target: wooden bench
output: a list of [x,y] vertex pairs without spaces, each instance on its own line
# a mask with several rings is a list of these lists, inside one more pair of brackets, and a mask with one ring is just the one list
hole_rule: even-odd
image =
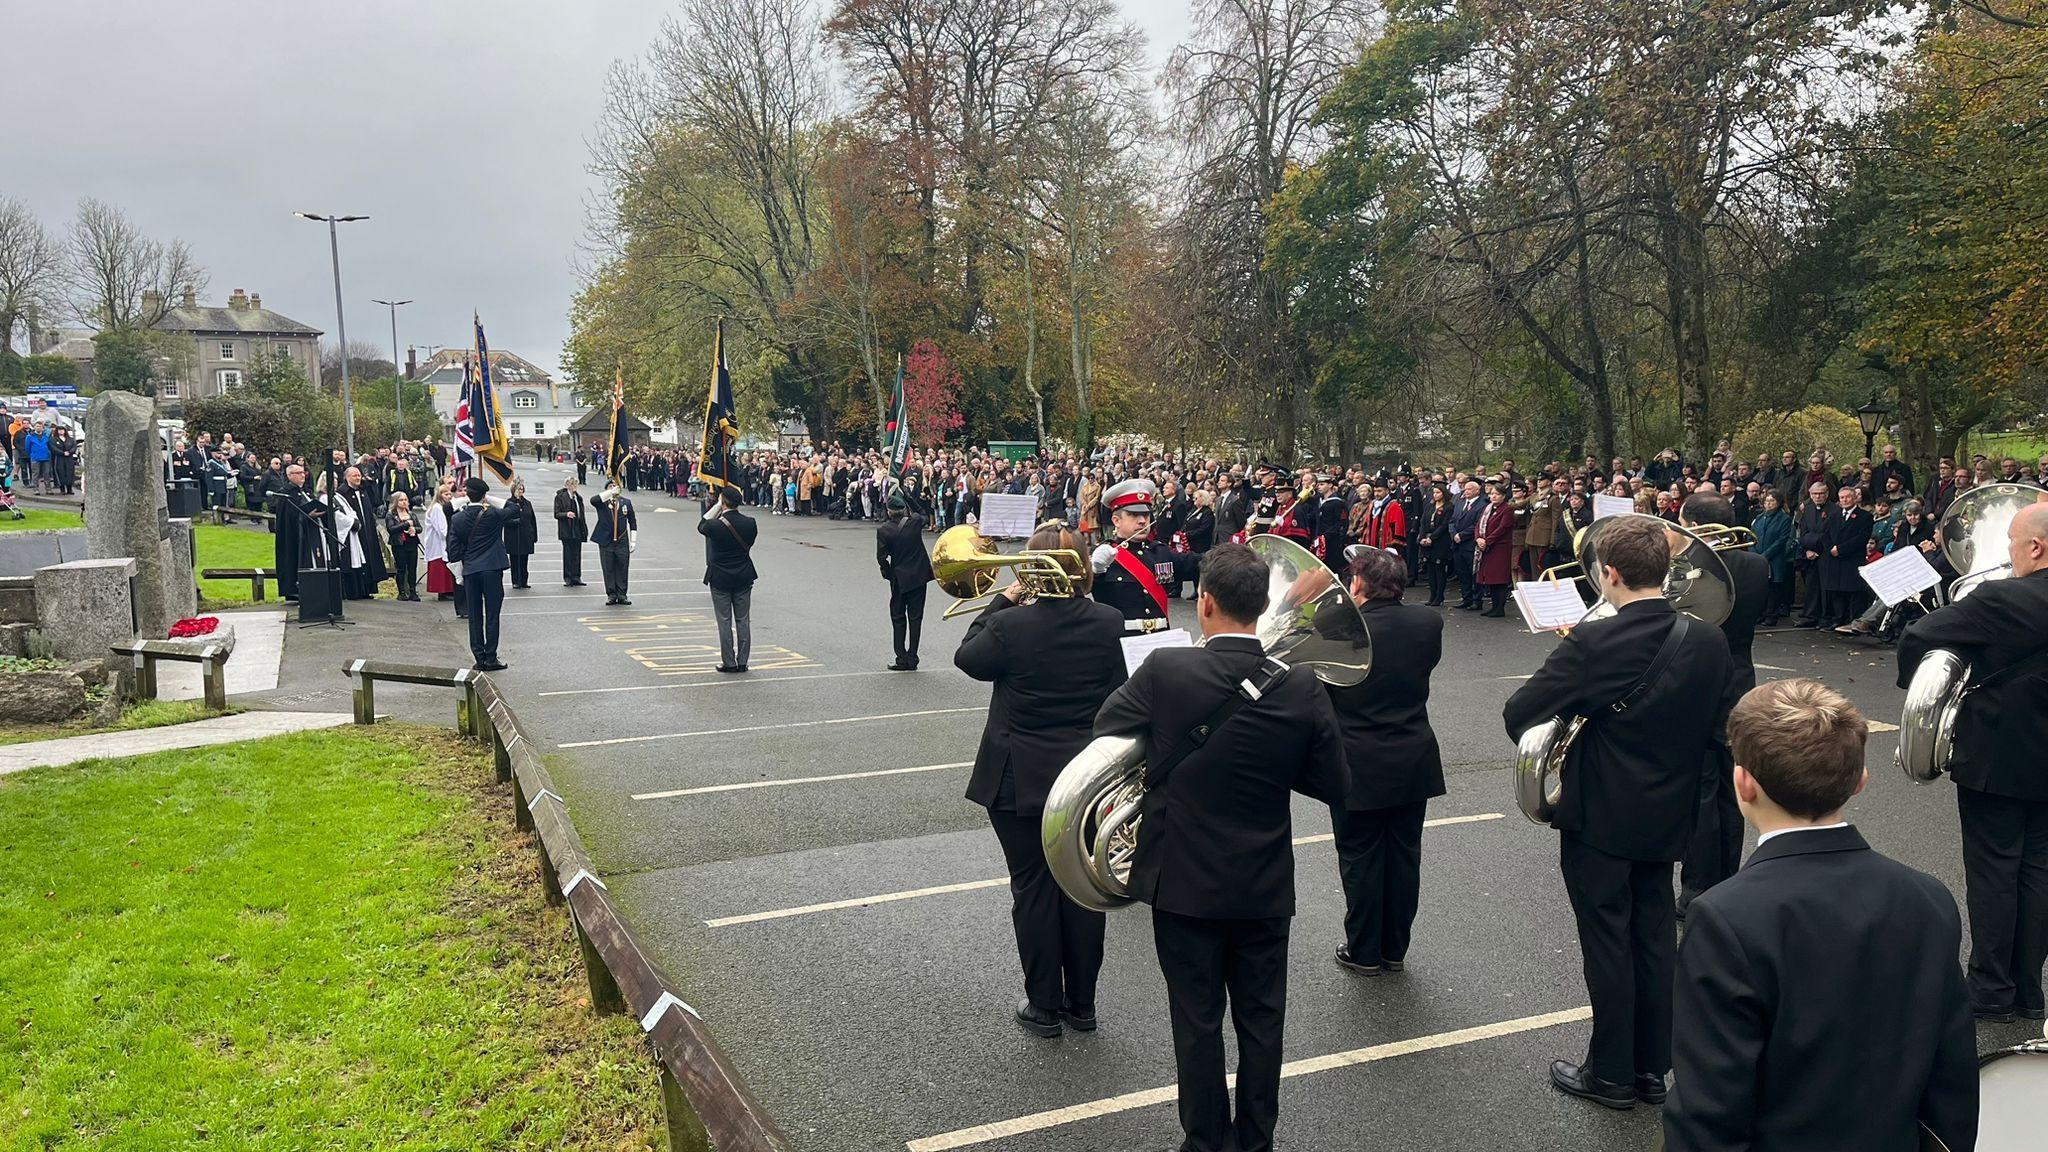
[[483,734],[481,712],[476,688],[483,674],[471,669],[456,669],[363,659],[346,661],[342,668],[353,684],[353,721],[358,724],[374,724],[374,686],[376,682],[400,683],[459,688],[462,694],[458,700],[456,728],[464,736],[477,737]]
[[133,698],[139,700],[157,699],[156,661],[164,660],[201,664],[205,707],[213,711],[224,710],[227,706],[224,666],[232,650],[225,645],[204,645],[195,649],[179,642],[156,640],[136,639],[123,644],[110,646],[113,654],[131,657],[134,670]]
[[209,568],[201,571],[201,577],[207,579],[247,579],[251,581],[253,601],[258,602],[265,602],[267,583],[277,579],[277,570],[273,568]]
[[264,510],[236,508],[224,505],[217,505],[210,510],[214,516],[216,523],[225,527],[231,520],[245,520],[270,526],[276,519],[274,514]]

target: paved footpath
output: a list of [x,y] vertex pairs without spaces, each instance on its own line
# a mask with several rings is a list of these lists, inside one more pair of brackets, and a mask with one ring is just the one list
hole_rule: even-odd
[[[803,1150],[1161,1149],[1178,1143],[1167,1010],[1144,913],[1112,915],[1096,1033],[1043,1041],[1008,1020],[1021,991],[1000,852],[981,809],[961,797],[989,694],[950,666],[966,621],[938,621],[946,599],[933,589],[920,673],[889,673],[888,620],[870,524],[762,515],[751,675],[720,676],[694,504],[641,492],[630,607],[604,606],[594,554],[584,552],[591,588],[563,588],[555,542],[543,539],[530,591],[507,593],[499,682],[538,742],[613,893],[772,1112]],[[1431,803],[1417,939],[1405,974],[1362,979],[1332,964],[1343,906],[1325,810],[1297,803],[1299,916],[1294,923],[1280,1144],[1298,1152],[1384,1147],[1455,1150],[1642,1149],[1652,1137],[1655,1110],[1615,1113],[1556,1095],[1545,1079],[1550,1058],[1581,1053],[1588,1033],[1577,945],[1556,862],[1556,834],[1526,823],[1513,806],[1500,706],[1551,645],[1505,622],[1451,612],[1432,710],[1449,773],[1449,794]],[[273,707],[346,709],[341,660],[352,655],[466,664],[459,625],[446,604],[350,606],[361,626],[346,632],[292,631]],[[1878,847],[1961,888],[1952,789],[1911,785],[1892,766],[1892,736],[1872,739],[1872,785],[1851,813]],[[1890,654],[1787,631],[1758,639],[1763,675],[1817,674],[1852,695],[1873,719],[1895,722],[1900,704]],[[379,688],[379,709],[447,724],[454,700],[446,690]],[[546,507],[565,470],[520,466],[538,505]],[[1984,1047],[2015,1042],[2026,1029],[1985,1029]]]
[[252,711],[200,721],[140,730],[90,734],[0,747],[0,776],[30,768],[69,764],[92,759],[124,757],[222,744],[337,726],[349,722],[350,715],[322,712]]

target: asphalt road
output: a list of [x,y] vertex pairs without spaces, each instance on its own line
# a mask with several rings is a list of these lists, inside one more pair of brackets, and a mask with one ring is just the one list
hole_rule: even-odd
[[[885,591],[873,560],[873,525],[761,515],[751,675],[719,676],[694,505],[641,492],[630,607],[604,607],[594,555],[585,550],[587,589],[562,588],[552,540],[534,560],[534,589],[507,596],[500,680],[538,741],[613,892],[784,1129],[806,1150],[1171,1148],[1178,1142],[1166,998],[1142,911],[1112,915],[1096,1033],[1044,1040],[1022,1033],[1008,1017],[1021,992],[999,850],[982,811],[962,796],[989,691],[950,667],[966,620],[938,621],[946,600],[934,588],[919,673],[892,673]],[[1328,841],[1301,844],[1292,951],[1280,1144],[1304,1152],[1359,1148],[1640,1149],[1652,1139],[1656,1110],[1615,1113],[1557,1095],[1546,1082],[1550,1058],[1581,1054],[1588,1031],[1576,940],[1556,863],[1556,834],[1527,823],[1513,807],[1500,705],[1551,644],[1515,624],[1452,612],[1431,711],[1449,770],[1449,794],[1431,804],[1420,917],[1406,973],[1364,979],[1333,965],[1343,901]],[[1892,767],[1893,736],[1880,733],[1871,740],[1872,784],[1851,815],[1879,849],[1961,887],[1952,789],[1912,785]],[[1805,633],[1776,632],[1756,644],[1762,676],[1819,675],[1888,726],[1899,714],[1891,654]],[[526,465],[522,470],[543,509],[563,471]],[[1327,812],[1298,801],[1296,836],[1327,835]],[[2030,1029],[2012,1025],[1980,1033],[1984,1048],[2016,1042]]]

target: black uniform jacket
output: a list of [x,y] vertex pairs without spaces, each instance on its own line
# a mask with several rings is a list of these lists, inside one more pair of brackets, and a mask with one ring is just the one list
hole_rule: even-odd
[[1372,643],[1372,668],[1365,681],[1350,687],[1326,686],[1344,744],[1351,782],[1344,804],[1351,811],[1399,806],[1443,795],[1446,791],[1438,743],[1428,718],[1429,679],[1441,658],[1443,617],[1431,609],[1390,600],[1371,600],[1361,607]]
[[750,587],[759,578],[750,553],[759,531],[755,520],[734,509],[729,509],[719,518],[698,520],[698,530],[706,539],[706,566],[704,582],[713,589],[730,591]]
[[1129,681],[1109,697],[1095,720],[1095,735],[1140,735],[1148,740],[1147,789],[1130,884],[1134,896],[1160,910],[1193,917],[1227,919],[1286,918],[1296,911],[1290,792],[1298,791],[1329,804],[1339,802],[1348,794],[1348,778],[1342,741],[1326,695],[1310,669],[1295,668],[1256,701],[1247,703],[1156,784],[1154,772],[1262,662],[1262,649],[1252,635],[1212,637],[1203,647],[1155,650]]
[[[1951,773],[1957,784],[1993,794],[2037,801],[2048,799],[2048,667],[2008,675],[1967,695],[1959,711]],[[1899,643],[1899,686],[1904,688],[1929,649],[1950,648],[1970,662],[1972,683],[2048,649],[2048,568],[2030,575],[1987,582],[1963,599],[1925,616],[1910,626]]]
[[1854,827],[1783,832],[1759,846],[1741,871],[1690,903],[1673,999],[1673,1086],[1663,1114],[1668,1152],[1916,1152],[1922,1123],[1956,1150],[1974,1145],[1978,1112],[1977,1039],[1957,958],[1961,931],[1956,903],[1940,882],[1871,850]]
[[985,807],[996,807],[1005,771],[1011,775],[1014,794],[1011,811],[1041,809],[1056,776],[1092,739],[1091,724],[1107,696],[1126,681],[1121,645],[1124,621],[1115,610],[1084,597],[1042,598],[1020,606],[999,594],[972,623],[954,657],[956,666],[973,678],[994,683],[987,719],[965,797]]
[[1753,664],[1753,641],[1756,627],[1769,596],[1770,564],[1765,558],[1747,550],[1733,550],[1720,553],[1733,578],[1734,598],[1732,610],[1719,628],[1727,641],[1734,668],[1735,698],[1739,696],[1757,684]]
[[[564,543],[581,544],[588,539],[589,532],[582,494],[564,489],[556,491],[553,501],[553,514],[556,519],[558,540]],[[572,517],[567,515],[572,512],[577,514]]]
[[[1124,619],[1133,621],[1164,618],[1165,612],[1148,591],[1123,568],[1121,561],[1113,559],[1105,571],[1095,574],[1093,596],[1098,602],[1117,609]],[[1151,569],[1162,585],[1169,585],[1175,580],[1175,557],[1166,543],[1146,539],[1117,545],[1130,552],[1143,566]]]
[[1698,783],[1703,754],[1725,720],[1732,666],[1724,636],[1716,629],[1693,623],[1683,644],[1661,676],[1623,713],[1611,710],[1645,674],[1671,627],[1674,611],[1664,599],[1652,598],[1628,603],[1613,617],[1580,625],[1558,643],[1537,673],[1510,697],[1503,713],[1511,740],[1552,717],[1578,715],[1590,718],[1569,748],[1562,779],[1563,797],[1551,825],[1577,834],[1590,846],[1609,855],[1637,861],[1676,861],[1682,857],[1696,818]]
[[877,529],[877,559],[883,577],[891,582],[892,588],[906,590],[928,583],[935,577],[922,537],[925,520],[912,512],[897,519],[885,520]]

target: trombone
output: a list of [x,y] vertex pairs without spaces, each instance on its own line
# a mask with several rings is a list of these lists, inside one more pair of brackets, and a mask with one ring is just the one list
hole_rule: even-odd
[[[1667,528],[1691,537],[1693,541],[1715,552],[1751,548],[1755,543],[1755,533],[1746,526],[1711,524],[1682,528],[1674,522],[1665,522]],[[1587,574],[1588,544],[1592,529],[1600,522],[1596,521],[1577,530],[1573,538],[1574,559],[1538,572],[1536,580],[1577,579]]]
[[1002,554],[975,526],[962,524],[944,531],[935,543],[931,557],[935,581],[956,600],[942,615],[944,620],[984,606],[986,599],[1001,591],[996,587],[1001,569],[1012,569],[1016,583],[1031,597],[1062,598],[1074,596],[1076,574],[1082,571],[1083,557],[1072,549],[1029,550],[1013,554]]

